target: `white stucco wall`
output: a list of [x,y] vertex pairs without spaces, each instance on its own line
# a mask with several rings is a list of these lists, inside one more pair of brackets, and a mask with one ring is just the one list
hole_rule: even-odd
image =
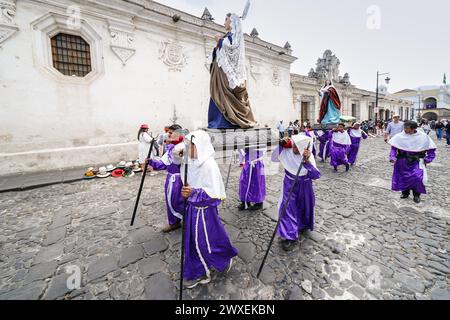
[[[0,170],[1,174],[113,163],[125,159],[129,160],[137,158],[136,134],[141,123],[148,123],[154,132],[160,132],[173,116],[173,106],[177,108],[178,123],[190,129],[196,126],[206,126],[209,100],[209,73],[206,67],[204,39],[200,36],[189,35],[164,28],[157,24],[146,27],[147,31],[136,29],[134,44],[136,54],[124,65],[111,49],[108,22],[104,17],[96,17],[85,11],[82,18],[101,38],[101,45],[103,69],[95,79],[86,83],[71,83],[53,76],[41,68],[37,54],[40,49],[36,43],[31,23],[51,12],[65,14],[65,9],[18,0],[15,21],[20,31],[0,45]],[[290,62],[284,60],[271,58],[270,54],[261,54],[258,50],[250,48],[248,52],[249,59],[257,59],[258,74],[249,74],[248,88],[253,110],[261,125],[273,126],[280,114],[295,118],[290,81]],[[178,41],[187,57],[187,63],[179,72],[170,70],[159,58],[160,43],[167,40]],[[278,66],[281,81],[277,86],[272,82],[273,68]],[[208,52],[214,46],[212,39],[208,39]],[[65,5],[71,1],[60,1]]]

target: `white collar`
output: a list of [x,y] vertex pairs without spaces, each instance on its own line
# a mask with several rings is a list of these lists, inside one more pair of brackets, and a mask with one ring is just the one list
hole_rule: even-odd
[[351,145],[351,140],[349,135],[345,130],[343,133],[339,132],[334,132],[333,135],[333,141],[339,144],[344,145]]
[[361,131],[363,130],[359,129],[357,130],[352,128],[350,131],[350,135],[353,137],[357,138],[361,138],[362,137],[362,133]]
[[431,138],[423,132],[418,130],[415,134],[406,134],[405,131],[401,133],[394,136],[389,142],[390,145],[400,150],[411,152],[420,152],[435,149],[437,148],[435,144]]
[[[280,161],[283,165],[286,170],[293,175],[296,175],[303,157],[294,153],[292,148],[288,149],[283,149],[279,156]],[[313,143],[313,139],[304,135],[294,135],[292,139],[301,153],[304,151],[310,142],[310,150],[312,149]],[[309,157],[309,163],[313,165],[317,170],[317,167],[314,156]],[[308,170],[303,167],[300,173],[300,176],[305,176],[308,174]]]
[[[224,200],[226,197],[225,188],[219,168],[214,158],[214,149],[211,143],[211,140],[209,136],[205,131],[200,130],[192,133],[186,137],[186,141],[190,141],[191,137],[194,136],[193,143],[196,146],[198,159],[190,159],[188,162],[188,174],[187,183],[192,187],[198,189],[202,189],[207,193],[210,198]],[[181,176],[184,183],[184,178],[185,166],[182,164],[181,171]],[[187,143],[187,149],[190,147],[190,143]]]

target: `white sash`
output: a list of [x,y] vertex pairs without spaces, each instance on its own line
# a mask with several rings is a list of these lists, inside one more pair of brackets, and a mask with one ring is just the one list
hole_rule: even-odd
[[168,188],[168,205],[171,212],[174,216],[181,220],[183,220],[183,215],[175,211],[172,206],[172,198],[171,200],[173,190],[173,186],[176,181],[177,176],[181,176],[180,175],[179,173],[173,174],[168,173],[171,175],[170,178]]
[[423,181],[422,181],[425,186],[429,185],[428,184],[428,176],[427,169],[425,165],[424,159],[420,159],[419,164],[420,169],[423,171]]
[[196,250],[200,260],[205,270],[207,278],[210,279],[210,271],[202,254],[201,253],[199,246],[198,237],[198,232],[200,214],[202,217],[203,227],[204,229],[205,237],[207,244],[209,254],[211,254],[212,253],[209,241],[209,239],[206,227],[205,219],[204,214],[205,216],[205,210],[209,208],[207,207],[194,207],[197,211],[196,223],[195,230],[195,240]]

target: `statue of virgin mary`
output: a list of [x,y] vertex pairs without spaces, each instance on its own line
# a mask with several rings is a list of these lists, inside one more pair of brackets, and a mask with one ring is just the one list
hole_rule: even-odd
[[213,60],[210,71],[211,76],[210,81],[210,93],[211,97],[209,106],[208,117],[208,128],[215,129],[247,129],[255,127],[256,123],[250,104],[248,93],[246,87],[245,43],[241,19],[237,14],[228,14],[224,25],[227,32],[223,37],[216,37],[217,45],[213,52]]
[[318,92],[321,97],[320,112],[320,119],[317,121],[323,125],[332,124],[336,124],[340,122],[340,116],[341,102],[338,94],[336,89],[332,84],[331,80],[326,80],[324,87]]

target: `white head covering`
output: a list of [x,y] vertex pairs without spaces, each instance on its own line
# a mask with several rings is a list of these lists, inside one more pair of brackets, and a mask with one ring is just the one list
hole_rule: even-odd
[[[285,149],[280,153],[279,158],[280,161],[283,165],[286,170],[293,175],[297,174],[300,164],[303,158],[302,154],[307,147],[309,142],[310,144],[309,148],[311,149],[313,145],[313,138],[303,135],[296,135],[291,138],[299,150],[301,154],[294,154],[293,149]],[[315,158],[312,155],[309,159],[309,163],[313,165],[317,169]],[[300,176],[306,176],[309,172],[303,167],[300,173]]]
[[332,140],[337,143],[343,145],[351,145],[351,140],[349,135],[346,130],[343,132],[335,132],[334,131]]
[[235,14],[231,14],[230,18],[231,22],[232,45],[227,37],[223,41],[222,47],[217,54],[217,61],[218,65],[225,73],[228,79],[230,88],[233,89],[244,84],[247,79],[245,63],[245,41],[240,17]]
[[358,129],[357,130],[352,128],[350,131],[350,135],[353,137],[357,138],[361,138],[362,136],[362,130],[360,128]]
[[[197,159],[189,159],[188,164],[188,173],[187,182],[192,188],[203,189],[211,198],[223,200],[226,198],[225,189],[219,168],[214,158],[215,151],[211,143],[211,139],[205,131],[199,130],[189,134],[185,139],[187,145],[190,147],[191,136],[193,137],[192,141],[197,150]],[[184,183],[185,166],[182,164],[181,171],[181,177]]]
[[415,134],[406,134],[405,131],[401,133],[394,136],[389,142],[390,145],[398,149],[409,152],[420,152],[435,149],[437,148],[433,141],[428,135],[423,132],[418,130]]

